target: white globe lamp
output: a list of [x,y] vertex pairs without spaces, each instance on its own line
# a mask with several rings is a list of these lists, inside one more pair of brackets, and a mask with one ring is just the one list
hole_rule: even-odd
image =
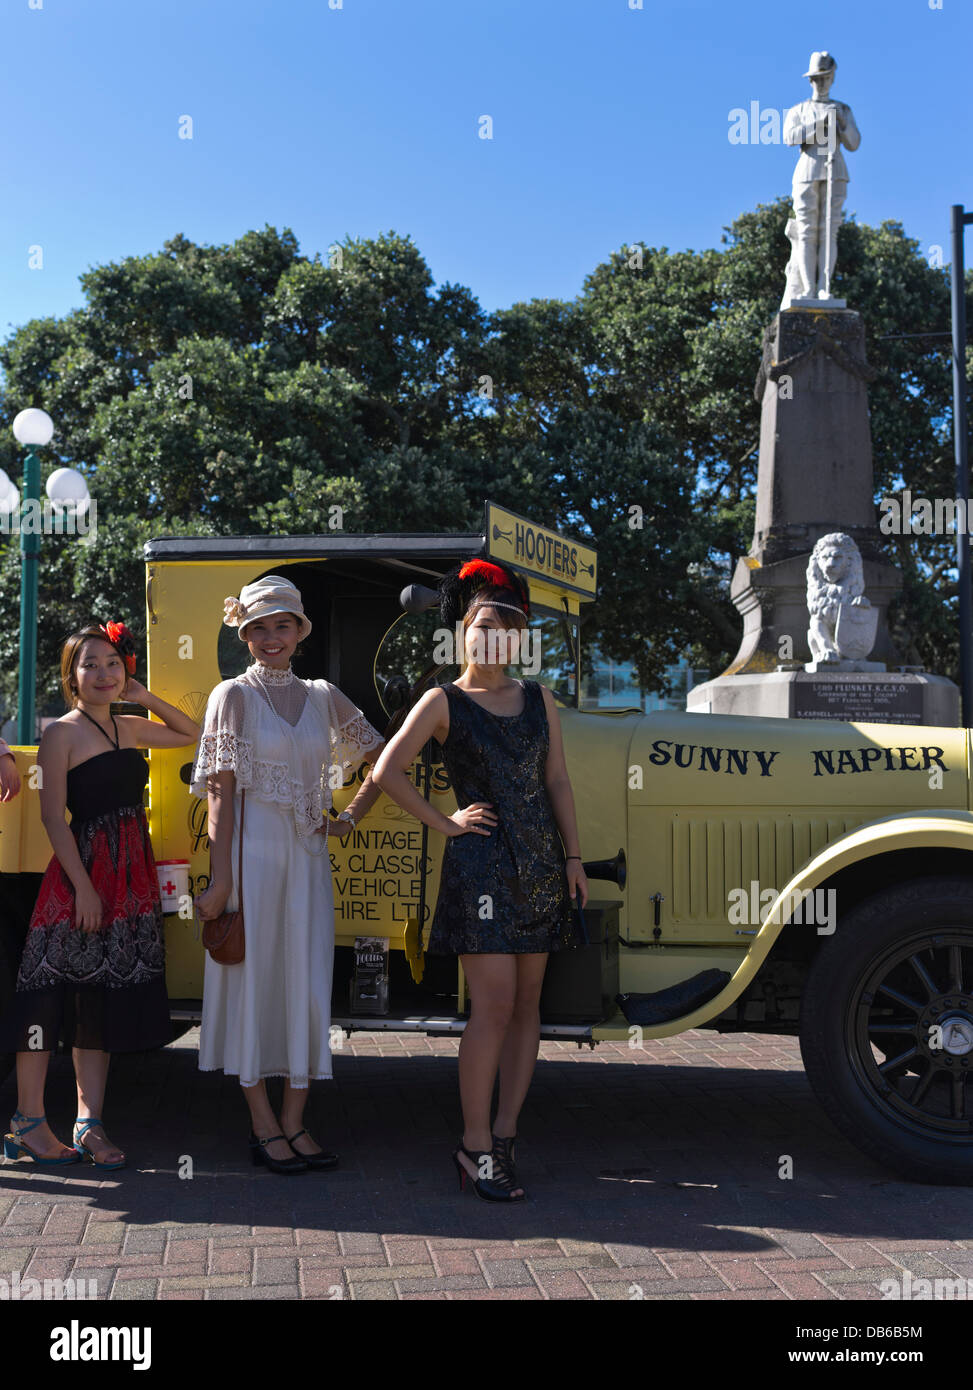
[[69,467],[62,467],[53,471],[47,480],[46,487],[47,494],[52,503],[68,512],[80,517],[86,514],[90,500],[89,490],[84,476],[76,469]]
[[50,416],[43,410],[36,408],[28,408],[18,413],[13,422],[12,428],[15,436],[20,444],[29,447],[46,446],[50,441],[54,432],[54,426]]

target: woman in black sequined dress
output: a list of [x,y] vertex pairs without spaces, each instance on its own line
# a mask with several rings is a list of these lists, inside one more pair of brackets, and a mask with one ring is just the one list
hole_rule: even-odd
[[[518,1116],[536,1064],[540,1033],[539,1002],[548,953],[581,944],[571,908],[578,892],[582,906],[587,902],[587,885],[581,863],[573,798],[565,763],[557,708],[550,690],[534,680],[512,680],[503,669],[515,657],[519,633],[527,628],[527,586],[508,568],[476,560],[446,579],[459,579],[466,667],[458,680],[428,691],[417,703],[373,770],[373,780],[410,813],[447,836],[439,892],[427,950],[460,955],[470,995],[471,1014],[459,1047],[459,1069],[465,1135],[454,1155],[462,1185],[469,1174],[479,1196],[496,1201],[520,1200],[524,1195],[512,1164]],[[459,809],[449,818],[428,804],[406,774],[430,737],[439,741]],[[501,1077],[495,1125],[490,1125],[490,1107],[498,1068]],[[441,614],[451,627],[455,610],[447,588]]]

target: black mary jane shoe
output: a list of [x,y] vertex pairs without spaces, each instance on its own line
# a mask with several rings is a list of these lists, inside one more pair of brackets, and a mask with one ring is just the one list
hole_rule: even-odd
[[[303,1154],[295,1149],[295,1153],[312,1169],[321,1170],[334,1170],[339,1164],[339,1155],[322,1151],[310,1154]],[[302,1129],[288,1138],[287,1142],[293,1146],[293,1141],[302,1135],[307,1134],[311,1137],[306,1129]]]
[[280,1134],[259,1140],[251,1130],[249,1142],[253,1165],[258,1166],[262,1164],[275,1173],[286,1175],[301,1173],[307,1171],[309,1164],[302,1156],[296,1156],[283,1160],[275,1159],[266,1152],[266,1145],[277,1140],[284,1140],[284,1135]]
[[498,1160],[495,1151],[468,1151],[461,1143],[453,1153],[452,1157],[460,1176],[461,1191],[465,1190],[466,1179],[471,1176],[459,1158],[460,1152],[472,1161],[479,1174],[482,1159],[487,1157],[491,1161],[486,1170],[491,1176],[479,1176],[471,1179],[473,1189],[478,1197],[489,1202],[512,1202],[524,1200],[523,1194],[517,1196],[513,1195],[513,1189],[517,1187],[516,1182],[511,1180],[510,1174]]

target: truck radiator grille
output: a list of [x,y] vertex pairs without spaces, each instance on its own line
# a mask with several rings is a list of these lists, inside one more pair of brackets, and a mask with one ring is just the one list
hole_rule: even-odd
[[758,883],[758,892],[768,888],[782,889],[796,871],[827,844],[843,836],[861,823],[861,818],[821,817],[762,817],[745,821],[675,815],[672,822],[673,918],[680,922],[709,922],[726,920],[729,891],[742,888],[749,892],[752,880]]

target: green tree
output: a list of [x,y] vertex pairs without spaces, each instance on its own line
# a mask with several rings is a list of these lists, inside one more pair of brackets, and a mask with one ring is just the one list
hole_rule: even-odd
[[[665,668],[682,654],[716,674],[736,651],[741,624],[727,596],[733,565],[751,542],[760,412],[752,393],[765,328],[776,312],[789,246],[784,235],[788,198],[744,214],[726,231],[723,250],[675,252],[640,245],[623,247],[592,270],[575,300],[535,299],[486,315],[468,288],[434,281],[415,244],[392,231],[372,240],[348,239],[323,259],[301,255],[292,231],[249,231],[232,244],[204,247],[176,235],[158,253],[94,268],[80,278],[86,304],[62,319],[42,318],[20,326],[0,348],[0,466],[16,477],[21,463],[8,423],[26,405],[42,406],[56,421],[56,459],[82,469],[98,505],[98,540],[43,539],[39,697],[57,702],[56,655],[65,632],[92,617],[122,616],[144,638],[143,540],[165,535],[324,533],[337,506],[347,531],[478,530],[485,496],[596,545],[601,556],[600,604],[585,612],[586,637],[614,659],[634,662],[643,685],[665,687]],[[948,281],[894,221],[873,229],[850,221],[840,228],[836,290],[864,315],[870,360],[880,373],[870,392],[877,495],[903,485],[924,496],[952,495],[948,343],[901,335],[948,328]],[[908,658],[952,675],[956,664],[954,551],[949,538],[903,537],[888,542],[905,581],[893,632]],[[15,537],[0,538],[0,600],[9,620],[0,632],[0,701],[10,713],[15,702],[19,555]]]

